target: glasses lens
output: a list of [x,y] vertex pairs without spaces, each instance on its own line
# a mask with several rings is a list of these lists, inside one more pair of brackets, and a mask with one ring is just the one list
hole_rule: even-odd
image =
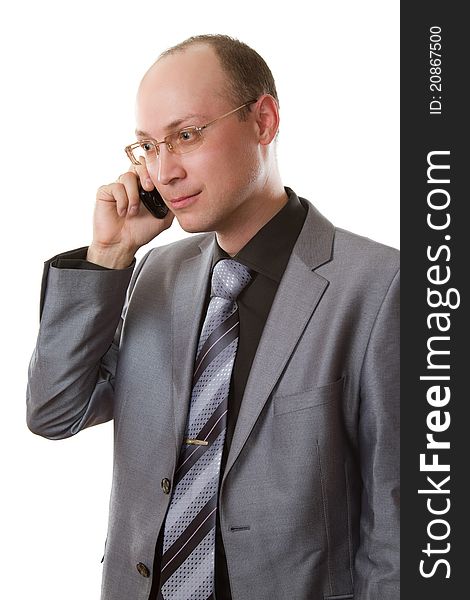
[[133,148],[133,155],[136,161],[143,163],[145,162],[150,163],[156,160],[157,152],[155,144],[149,141],[142,141],[139,145]]
[[[203,139],[200,131],[195,127],[190,127],[166,136],[165,141],[169,151],[179,155],[190,151],[196,148],[201,144]],[[157,150],[157,146],[151,140],[143,140],[131,150],[136,162],[144,162],[151,163],[156,160],[158,155]]]
[[196,127],[190,127],[169,135],[166,139],[167,143],[171,146],[172,151],[178,154],[182,154],[190,151],[199,146],[202,142],[202,136]]

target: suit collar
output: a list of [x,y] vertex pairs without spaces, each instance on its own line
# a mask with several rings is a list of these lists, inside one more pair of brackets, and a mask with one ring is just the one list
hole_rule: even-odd
[[[296,211],[295,203],[299,202],[306,211],[305,220],[292,250],[292,254],[296,254],[305,265],[314,269],[329,261],[331,257],[334,234],[334,225],[320,213],[310,201],[297,195],[291,188],[285,187],[289,197],[289,202],[285,206],[265,227],[271,223],[276,217],[280,217],[276,226],[276,232],[283,219],[281,214],[285,208],[289,207]],[[211,232],[204,236],[198,246],[202,256],[212,255],[217,259],[222,256],[217,248],[223,253],[224,251],[218,246],[215,234]],[[263,229],[250,241],[253,241]],[[243,255],[242,250],[238,253]],[[245,249],[250,243],[249,241]]]
[[299,197],[300,202],[308,208],[304,225],[293,249],[293,254],[297,255],[302,262],[313,270],[317,268],[331,259],[335,229],[332,223],[327,219],[306,199]]

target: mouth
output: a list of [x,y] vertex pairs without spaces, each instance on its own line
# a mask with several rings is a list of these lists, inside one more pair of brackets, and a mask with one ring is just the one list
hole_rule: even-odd
[[182,208],[188,206],[194,202],[201,192],[197,192],[197,193],[187,196],[183,196],[170,200],[169,200],[172,207],[173,208]]

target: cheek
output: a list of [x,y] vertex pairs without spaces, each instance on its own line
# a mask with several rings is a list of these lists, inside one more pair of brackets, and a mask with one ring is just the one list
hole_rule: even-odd
[[246,145],[237,147],[230,158],[230,163],[232,166],[232,174],[235,181],[240,187],[245,189],[258,180],[261,173],[261,164],[256,150],[256,146],[246,144]]
[[212,148],[208,154],[205,169],[208,183],[212,181],[226,188],[231,188],[244,187],[255,179],[259,171],[259,161],[254,148],[247,144],[221,144],[217,147]]

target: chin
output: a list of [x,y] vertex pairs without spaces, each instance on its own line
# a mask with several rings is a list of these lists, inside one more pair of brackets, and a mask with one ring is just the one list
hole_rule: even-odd
[[210,232],[215,231],[213,227],[210,223],[198,220],[193,218],[189,215],[176,215],[176,219],[177,219],[180,226],[185,232],[192,233],[199,233]]

